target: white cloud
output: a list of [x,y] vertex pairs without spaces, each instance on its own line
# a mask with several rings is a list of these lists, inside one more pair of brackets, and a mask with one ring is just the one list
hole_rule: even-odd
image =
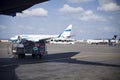
[[92,1],[94,0],[69,0],[70,2],[75,3],[79,3]]
[[100,5],[102,5],[110,3],[116,3],[116,0],[98,0]]
[[83,12],[85,10],[81,7],[79,7],[75,8],[70,6],[66,4],[61,8],[59,10],[60,12],[67,13],[76,13]]
[[71,14],[75,13],[78,15],[76,15],[78,19],[79,17],[79,20],[86,21],[106,21],[106,19],[104,17],[94,14],[93,11],[89,10],[85,11],[82,7],[72,7],[66,4],[61,8],[60,7],[59,12],[64,13]]
[[115,3],[114,3],[110,2],[112,3],[103,4],[97,8],[97,10],[109,12],[118,11],[120,11],[120,6]]
[[106,19],[104,17],[96,15],[90,10],[86,11],[79,17],[80,20],[85,21],[106,21]]
[[35,8],[37,9],[27,10],[26,10],[21,13],[17,13],[16,16],[21,17],[26,17],[37,16],[41,16],[39,17],[43,16],[47,16],[48,15],[48,11],[42,8]]
[[0,28],[1,30],[6,29],[6,26],[2,25],[0,25]]

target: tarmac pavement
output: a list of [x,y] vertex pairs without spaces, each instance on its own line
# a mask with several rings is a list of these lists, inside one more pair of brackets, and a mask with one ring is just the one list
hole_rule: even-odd
[[10,43],[0,43],[0,79],[3,80],[119,80],[120,78],[120,46],[116,46],[100,45],[93,45],[83,44],[65,45],[59,45],[47,44],[47,46],[48,54],[44,55],[42,59],[34,59],[29,55],[24,59],[13,58],[15,57],[9,52],[10,50]]

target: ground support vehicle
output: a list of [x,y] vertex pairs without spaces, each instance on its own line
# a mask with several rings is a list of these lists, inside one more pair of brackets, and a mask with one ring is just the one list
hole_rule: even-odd
[[[46,45],[44,40],[40,40],[42,41],[34,42],[30,41],[26,41],[21,43],[12,43],[12,52],[15,56],[16,54],[18,58],[24,58],[27,54],[31,54],[34,59],[35,57],[39,56],[40,60],[44,54],[47,54],[47,50]],[[24,46],[20,47],[20,45],[21,44]]]

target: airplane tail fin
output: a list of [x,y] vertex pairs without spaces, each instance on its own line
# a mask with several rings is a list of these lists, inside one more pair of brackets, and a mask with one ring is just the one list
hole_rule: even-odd
[[59,34],[58,38],[69,38],[71,35],[72,25],[70,25],[60,34]]

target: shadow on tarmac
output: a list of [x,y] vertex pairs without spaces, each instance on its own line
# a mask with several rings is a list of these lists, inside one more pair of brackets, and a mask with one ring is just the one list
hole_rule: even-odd
[[71,58],[71,57],[76,55],[77,54],[81,52],[68,52],[64,53],[50,54],[43,57],[43,59],[47,60],[44,62],[57,62],[68,63],[77,64],[90,65],[100,66],[113,67],[120,67],[120,65],[112,64],[104,63],[98,62],[86,61],[82,60],[78,60],[74,58]]
[[8,66],[6,67],[0,66],[0,79],[3,80],[20,80],[17,76],[15,70],[18,66],[19,65],[15,65],[13,66]]
[[74,59],[76,58],[72,59],[71,57],[78,54],[79,53],[81,52],[65,52],[63,53],[58,53],[45,55],[44,54],[43,59],[39,60],[41,59],[34,59],[30,56],[26,57],[25,59],[9,58],[0,58],[0,79],[3,80],[20,80],[17,76],[15,70],[18,66],[19,68],[19,65],[30,64],[42,63],[49,62],[53,62],[68,63],[76,64],[89,65],[99,66],[112,67],[120,67],[120,65],[111,64],[96,62],[86,61],[80,60]]
[[82,60],[78,60],[75,58],[70,58],[78,54],[79,53],[81,52],[64,52],[62,53],[49,54],[42,56],[44,57],[40,60],[39,58],[33,58],[30,56],[26,56],[26,58],[25,59],[11,58],[0,58],[0,64],[3,66],[12,66],[17,65],[32,64],[39,63],[52,62],[56,62],[69,63],[76,64],[91,65],[100,66],[115,67],[120,67],[120,65],[114,64],[104,63],[98,62],[86,61]]

